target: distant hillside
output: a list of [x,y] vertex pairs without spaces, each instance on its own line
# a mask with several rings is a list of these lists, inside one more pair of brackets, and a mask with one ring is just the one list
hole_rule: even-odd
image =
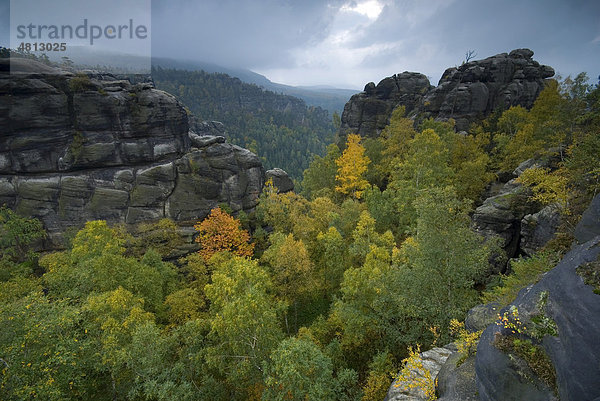
[[204,71],[210,73],[223,73],[237,78],[246,83],[254,84],[268,90],[275,92],[297,97],[305,101],[308,105],[320,107],[326,110],[331,114],[336,111],[339,115],[343,110],[344,106],[351,96],[361,91],[358,90],[344,89],[323,86],[301,87],[296,87],[272,82],[264,76],[247,69],[237,68],[230,68],[207,62],[182,60],[152,57],[152,65],[156,67],[193,71]]
[[[204,71],[210,73],[221,73],[238,78],[243,82],[256,85],[270,91],[298,97],[303,100],[310,106],[320,107],[328,111],[331,115],[335,112],[341,114],[345,104],[351,96],[361,91],[358,90],[341,89],[324,86],[298,87],[275,83],[262,75],[247,69],[226,67],[209,62],[152,57],[151,64],[155,67],[192,71]],[[69,48],[68,53],[54,54],[49,54],[50,61],[62,64],[62,56],[69,56],[79,68],[101,70],[126,74],[132,70],[145,70],[148,66],[148,59],[144,57],[101,50],[91,50],[84,47],[74,46]]]
[[157,88],[173,94],[188,107],[193,114],[201,120],[218,120],[225,124],[230,141],[252,150],[262,158],[266,168],[279,167],[284,169],[294,178],[300,178],[304,169],[307,168],[312,154],[323,154],[326,146],[333,140],[334,128],[327,111],[317,107],[308,106],[301,99],[264,90],[256,85],[244,83],[240,79],[224,74],[201,71],[187,71],[154,67],[151,73]]

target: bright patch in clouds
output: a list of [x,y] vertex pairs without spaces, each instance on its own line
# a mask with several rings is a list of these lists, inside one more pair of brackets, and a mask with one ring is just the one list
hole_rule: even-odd
[[345,5],[341,7],[340,11],[345,12],[354,12],[365,16],[371,20],[375,20],[380,14],[383,8],[383,6],[376,0],[371,0],[363,2],[354,2]]
[[[378,82],[385,77],[404,71],[423,72],[435,85],[445,68],[461,63],[467,49],[474,49],[481,58],[527,46],[536,52],[536,60],[544,64],[552,65],[564,75],[586,69],[590,76],[598,76],[598,64],[592,57],[600,43],[598,24],[591,16],[600,14],[600,1],[591,2],[583,9],[571,5],[572,0],[546,0],[555,7],[554,16],[549,14],[543,18],[532,18],[540,13],[539,6],[523,4],[523,13],[515,16],[512,8],[501,2],[483,2],[477,0],[356,0],[327,1],[328,24],[317,40],[286,48],[284,54],[292,61],[287,65],[272,65],[262,68],[258,66],[251,68],[277,82],[293,85],[324,85],[360,89],[369,81]],[[564,32],[556,29],[556,21],[561,20],[563,13],[569,21],[582,21],[571,37],[570,46],[551,44],[566,41]],[[583,54],[587,55],[584,66],[580,61]],[[518,0],[512,0],[512,3],[522,5]],[[570,64],[565,60],[577,60]],[[541,34],[531,35],[534,30]]]

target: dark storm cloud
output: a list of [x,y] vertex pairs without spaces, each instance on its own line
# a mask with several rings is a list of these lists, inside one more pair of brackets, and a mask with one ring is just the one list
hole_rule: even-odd
[[[477,50],[478,59],[525,46],[535,51],[535,58],[541,62],[554,66],[559,73],[566,75],[586,71],[593,75],[600,72],[600,1],[551,0],[526,2],[515,0],[498,2],[498,1],[459,0],[434,2],[428,15],[427,9],[410,1],[394,1],[387,4],[377,21],[358,34],[350,46],[354,48],[398,40],[397,44],[368,56],[361,64],[362,68],[392,64],[405,57],[407,66],[422,64],[422,71],[438,77],[445,67],[460,64],[469,49]],[[417,56],[423,48],[429,47],[430,62],[410,59]]]
[[[600,0],[427,0],[255,0],[152,0],[152,48],[154,56],[198,60],[229,66],[251,68],[284,83],[342,85],[361,88],[370,80],[378,80],[404,70],[424,72],[435,83],[445,68],[462,63],[466,49],[474,49],[481,58],[525,46],[535,51],[535,60],[554,67],[562,76],[587,70],[594,83],[600,72]],[[0,45],[8,46],[8,0],[0,0]],[[40,6],[52,5],[52,1],[40,0]]]
[[155,0],[153,4],[153,53],[158,56],[194,58],[221,64],[254,68],[266,68],[276,66],[292,66],[296,61],[290,56],[289,49],[314,45],[324,39],[329,33],[329,27],[342,1],[305,0],[301,1],[289,0],[209,0],[195,1],[185,0],[163,1]]

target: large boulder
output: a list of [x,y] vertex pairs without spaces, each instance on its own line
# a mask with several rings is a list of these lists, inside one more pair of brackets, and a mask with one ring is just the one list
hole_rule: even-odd
[[[520,335],[540,345],[548,356],[555,370],[557,394],[529,368],[523,360],[514,354],[501,351],[495,344],[501,336],[510,335],[502,325],[492,324],[486,328],[478,345],[475,364],[479,393],[481,401],[512,400],[550,400],[559,399],[563,401],[596,400],[600,398],[600,328],[600,295],[594,292],[594,287],[586,284],[577,270],[580,266],[597,263],[600,253],[600,234],[582,244],[575,245],[556,267],[544,275],[538,283],[521,291],[515,301],[501,313],[515,307],[525,328]],[[598,223],[588,219],[580,221],[579,230],[585,225],[589,233],[599,231]],[[590,216],[599,199],[598,195],[586,213]],[[535,335],[532,329],[541,325],[545,329]]]
[[279,168],[275,168],[267,171],[266,170],[265,177],[266,180],[272,179],[273,184],[277,189],[278,193],[284,193],[289,192],[294,190],[294,184],[292,180],[285,171]]
[[[133,84],[116,76],[91,72],[76,74],[43,66],[32,60],[19,60],[12,65],[12,74],[0,74],[0,101],[8,106],[8,112],[0,118],[0,202],[27,216],[39,218],[50,233],[48,247],[59,246],[61,234],[70,227],[81,227],[87,220],[102,219],[114,223],[135,223],[167,217],[184,224],[191,224],[205,216],[220,203],[228,203],[234,211],[250,211],[256,206],[265,178],[261,160],[250,151],[225,142],[223,124],[216,122],[194,122],[194,130],[190,132],[187,113],[182,105],[172,96],[156,89],[148,82]],[[0,59],[0,70],[6,70],[7,59]]]
[[483,330],[490,324],[495,321],[499,312],[501,308],[499,304],[494,302],[486,304],[478,305],[472,308],[468,311],[467,316],[465,320],[465,327],[467,331],[473,333],[478,331]]

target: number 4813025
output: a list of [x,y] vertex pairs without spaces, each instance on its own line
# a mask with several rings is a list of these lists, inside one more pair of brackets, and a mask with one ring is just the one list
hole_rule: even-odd
[[16,48],[20,51],[27,52],[35,51],[33,52],[42,51],[67,51],[66,43],[62,43],[42,42],[38,43],[36,42],[32,43],[28,43],[22,42],[18,48]]

